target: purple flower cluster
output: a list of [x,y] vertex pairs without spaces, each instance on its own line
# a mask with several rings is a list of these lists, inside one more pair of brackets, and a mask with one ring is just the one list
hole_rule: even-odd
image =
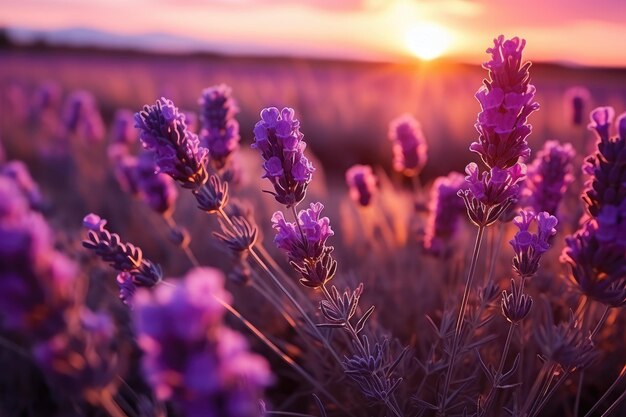
[[570,122],[575,126],[581,126],[584,121],[584,116],[586,108],[591,98],[591,94],[587,88],[579,86],[576,86],[568,89],[565,93],[565,102],[564,102]]
[[227,417],[246,417],[259,416],[259,397],[263,388],[268,385],[271,379],[267,362],[261,357],[250,352],[243,336],[223,325],[223,307],[221,302],[230,302],[230,295],[223,289],[223,277],[219,271],[208,268],[196,268],[187,273],[184,279],[174,285],[160,285],[154,291],[140,290],[136,293],[134,315],[138,336],[138,342],[144,353],[142,361],[144,373],[159,400],[171,400],[186,417],[222,416]]
[[0,175],[0,284],[3,289],[0,293],[0,328],[10,334],[17,334],[27,339],[37,338],[44,340],[62,330],[66,323],[65,311],[74,304],[73,293],[74,282],[77,276],[76,265],[55,249],[50,229],[41,214],[31,211],[28,202],[18,184],[9,177]]
[[26,165],[21,161],[16,160],[0,165],[0,176],[5,176],[13,180],[29,203],[30,208],[34,210],[41,210],[43,203],[43,198],[40,192],[39,187],[32,177]]
[[390,124],[388,138],[393,144],[393,165],[395,170],[402,173],[406,176],[411,177],[418,175],[420,173],[427,161],[427,150],[428,146],[422,131],[420,123],[410,114],[404,114],[393,120]]
[[465,179],[468,184],[468,189],[459,191],[459,196],[463,197],[470,219],[478,226],[487,226],[495,222],[510,205],[517,200],[521,185],[526,176],[526,166],[521,163],[517,163],[507,169],[503,169],[496,167],[491,168],[488,172],[484,172],[480,175],[478,166],[474,163],[469,163],[466,168],[467,175]]
[[59,392],[72,399],[97,398],[103,390],[115,390],[119,368],[118,354],[116,350],[115,327],[111,317],[107,314],[100,312],[93,312],[84,306],[74,312],[73,319],[64,330],[45,341],[37,344],[33,348],[34,358],[48,380],[53,390]]
[[453,172],[444,177],[438,177],[434,182],[431,189],[429,217],[426,227],[424,242],[424,248],[430,253],[436,255],[445,255],[447,247],[452,240],[458,229],[458,224],[465,208],[464,202],[458,198],[458,192],[467,189],[467,183],[461,173]]
[[130,243],[123,243],[118,235],[110,232],[105,228],[107,221],[92,213],[84,217],[83,224],[88,231],[88,238],[82,242],[84,247],[93,251],[119,273],[117,279],[120,289],[120,297],[124,303],[131,304],[136,287],[153,287],[162,280],[162,272],[160,266],[143,257],[141,249]]
[[330,221],[328,217],[319,217],[324,207],[321,203],[311,203],[309,209],[301,210],[298,214],[297,223],[286,221],[282,212],[276,211],[272,217],[272,224],[277,233],[274,240],[278,248],[286,252],[292,265],[303,275],[300,281],[303,285],[314,288],[325,284],[334,276],[336,269],[336,262],[332,259],[331,254],[334,248],[326,245],[327,239],[335,234],[330,226]]
[[606,241],[603,237],[603,231],[597,219],[591,219],[578,231],[572,236],[566,237],[566,245],[561,256],[561,262],[569,265],[571,273],[568,277],[572,283],[576,285],[581,292],[590,298],[606,305],[616,307],[626,305],[626,245],[622,234],[621,241]]
[[568,264],[571,269],[570,280],[587,296],[609,306],[620,306],[626,304],[626,220],[626,114],[621,116],[618,121],[618,136],[610,139],[610,127],[614,113],[612,107],[600,107],[591,112],[591,128],[595,130],[599,137],[596,154],[587,158],[584,171],[591,176],[587,184],[587,188],[583,196],[589,215],[582,227],[572,236],[566,238],[566,245],[561,256],[561,262]]
[[290,108],[283,108],[280,112],[275,106],[261,110],[261,120],[257,122],[254,129],[255,141],[251,146],[260,151],[264,162],[263,167],[265,171],[264,178],[268,178],[274,187],[274,192],[270,192],[278,202],[289,208],[298,204],[304,199],[308,185],[311,181],[314,168],[304,154],[306,144],[303,140],[303,135],[300,131],[300,122],[296,119],[294,110]]
[[209,150],[210,160],[216,169],[220,170],[225,166],[231,154],[238,149],[240,140],[239,129],[239,125],[235,117],[239,110],[234,100],[231,96],[232,92],[231,88],[224,84],[210,87],[203,90],[202,95],[198,102],[201,107],[200,117],[202,124],[202,129],[200,133],[201,145]]
[[586,159],[583,169],[590,177],[586,184],[587,188],[583,196],[589,214],[594,217],[599,216],[601,209],[606,206],[619,206],[626,197],[626,113],[620,115],[617,122],[618,136],[610,138],[610,129],[614,115],[613,107],[599,107],[591,112],[591,121],[589,128],[595,130],[598,137],[597,152]]
[[159,171],[169,175],[183,187],[195,190],[204,185],[208,179],[206,168],[208,153],[205,148],[200,148],[198,136],[187,129],[184,116],[170,99],[162,98],[152,106],[145,105],[143,110],[135,114],[136,127],[140,129],[140,138],[145,148],[154,152],[156,165]]
[[105,133],[104,125],[94,97],[91,93],[82,90],[73,92],[66,100],[65,105],[63,119],[65,129],[69,133],[78,135],[92,141],[99,141],[104,139]]
[[373,197],[376,192],[377,180],[372,170],[371,166],[365,165],[354,165],[346,171],[345,177],[349,190],[349,195],[354,202],[364,207],[369,205]]
[[110,132],[110,144],[121,144],[129,146],[133,144],[137,141],[137,131],[134,127],[134,115],[132,111],[125,109],[118,109],[115,113]]
[[486,165],[490,168],[496,167],[505,169],[515,165],[520,157],[527,158],[530,154],[530,149],[526,140],[531,131],[531,127],[527,122],[528,116],[540,106],[534,101],[535,87],[529,83],[530,79],[529,70],[530,62],[522,63],[522,52],[526,42],[516,37],[506,41],[501,34],[494,42],[494,47],[487,49],[487,53],[491,54],[491,60],[483,65],[489,72],[490,79],[484,81],[484,85],[476,92],[476,97],[480,103],[482,108],[475,126],[479,134],[479,140],[471,144],[470,150],[479,154]]
[[[546,212],[541,212],[536,215],[532,211],[526,210],[522,210],[519,215],[512,221],[519,229],[510,243],[514,251],[513,267],[516,273],[522,278],[529,278],[535,275],[538,269],[541,256],[549,249],[551,240],[556,233],[555,227],[558,222],[557,218]],[[530,230],[533,224],[536,224],[537,231],[535,234]]]
[[523,193],[526,201],[536,212],[544,211],[549,213],[556,214],[562,198],[568,186],[573,182],[572,168],[572,162],[575,156],[575,152],[573,148],[570,144],[561,145],[558,141],[547,141],[537,155],[534,161],[528,168],[528,173],[526,187]]

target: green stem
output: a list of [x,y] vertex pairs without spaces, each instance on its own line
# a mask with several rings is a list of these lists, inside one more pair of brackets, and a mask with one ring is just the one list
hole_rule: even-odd
[[481,415],[485,415],[490,407],[492,402],[495,397],[495,393],[498,386],[501,382],[502,374],[504,367],[505,360],[508,355],[515,327],[515,323],[510,323],[510,325],[505,344],[502,354],[498,369],[496,373],[493,377],[493,383],[485,401]]
[[444,383],[443,394],[441,397],[441,403],[439,409],[439,413],[445,413],[445,409],[449,388],[459,346],[459,340],[463,325],[465,315],[465,311],[468,303],[477,262],[485,227],[481,225],[478,228],[477,234],[470,265],[463,296],[456,323],[454,336],[452,345],[452,349]]

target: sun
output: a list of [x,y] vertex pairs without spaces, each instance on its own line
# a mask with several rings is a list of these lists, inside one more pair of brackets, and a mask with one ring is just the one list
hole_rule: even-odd
[[405,38],[406,46],[414,55],[423,60],[429,61],[439,57],[445,53],[451,44],[452,38],[450,32],[444,27],[434,23],[420,23],[409,28],[406,33]]

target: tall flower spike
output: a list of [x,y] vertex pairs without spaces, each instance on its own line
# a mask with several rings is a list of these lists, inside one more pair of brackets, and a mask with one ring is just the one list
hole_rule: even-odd
[[[532,211],[522,210],[519,215],[512,221],[519,229],[510,243],[514,250],[513,267],[517,274],[523,278],[530,278],[536,274],[539,266],[539,262],[543,254],[549,249],[551,239],[556,233],[555,227],[559,221],[555,217],[550,215],[546,212],[542,212],[536,215]],[[531,224],[537,224],[537,233],[530,232]]]
[[566,238],[566,246],[561,255],[561,262],[569,265],[571,273],[568,277],[579,289],[582,293],[592,299],[609,306],[618,307],[626,304],[626,261],[626,245],[615,242],[602,242],[599,227],[597,220],[593,219],[584,225],[582,229],[577,232],[572,236]]
[[446,245],[452,240],[457,231],[459,222],[465,208],[464,203],[458,196],[458,192],[467,189],[467,184],[463,176],[457,172],[452,172],[446,177],[439,177],[435,180],[431,189],[430,210],[424,241],[424,247],[429,253],[437,255],[444,254]]
[[411,114],[404,114],[395,119],[390,123],[388,139],[393,143],[393,165],[395,170],[402,173],[406,176],[411,177],[418,175],[421,171],[426,163],[427,159],[427,150],[428,146],[423,133],[419,122]]
[[284,108],[280,111],[274,107],[262,109],[260,121],[256,123],[254,130],[255,141],[251,146],[260,151],[264,162],[263,167],[265,171],[264,178],[268,178],[274,187],[274,192],[270,192],[279,203],[283,204],[288,208],[296,205],[304,199],[308,185],[311,181],[314,168],[304,155],[306,144],[303,140],[303,134],[299,131],[300,123],[295,117],[295,111],[290,108]]
[[200,116],[202,124],[202,129],[200,135],[201,144],[209,150],[210,160],[213,166],[218,170],[223,168],[226,164],[229,157],[239,146],[240,137],[239,134],[239,125],[235,117],[239,110],[234,100],[231,96],[232,90],[226,84],[221,84],[204,89],[198,102],[201,108]]
[[143,110],[135,114],[135,125],[140,131],[140,138],[145,148],[154,151],[156,164],[159,171],[168,174],[184,188],[197,189],[206,183],[208,176],[205,166],[208,158],[208,153],[205,148],[200,148],[198,136],[187,129],[184,118],[172,101],[162,97],[154,106],[144,106]]
[[534,161],[528,168],[528,177],[523,194],[524,198],[528,203],[536,212],[545,211],[556,215],[558,207],[567,188],[573,181],[572,169],[572,162],[575,156],[575,152],[573,148],[569,143],[562,145],[556,141],[547,141],[537,155]]
[[369,205],[376,191],[377,180],[370,165],[354,165],[346,171],[345,177],[351,199],[358,204],[365,207]]
[[522,51],[526,42],[516,37],[505,41],[503,34],[493,41],[495,47],[487,49],[487,53],[491,54],[491,60],[483,65],[489,72],[489,79],[484,81],[484,85],[476,92],[476,97],[480,103],[482,110],[479,114],[475,127],[479,134],[478,141],[471,144],[470,150],[479,154],[484,163],[490,168],[496,167],[503,169],[513,166],[520,157],[528,158],[530,154],[527,138],[531,131],[531,127],[527,122],[528,116],[540,106],[534,101],[535,87],[529,83],[530,79],[529,70],[530,62],[522,63]]
[[617,122],[618,136],[610,139],[610,127],[613,119],[614,111],[612,107],[600,107],[591,112],[591,122],[589,128],[595,130],[598,137],[597,152],[587,158],[583,168],[584,172],[591,176],[587,182],[583,200],[586,204],[589,214],[594,217],[598,216],[601,209],[606,205],[618,206],[626,197],[626,113],[620,115]]

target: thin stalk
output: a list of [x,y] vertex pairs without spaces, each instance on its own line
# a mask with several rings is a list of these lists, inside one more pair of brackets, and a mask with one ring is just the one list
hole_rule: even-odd
[[[580,372],[575,403],[574,408],[574,417],[578,417],[583,384],[585,375],[585,371],[584,369]],[[590,339],[593,343],[594,338],[601,328],[605,322],[608,316],[611,307],[607,305],[599,321],[590,335]],[[589,316],[591,309],[591,304],[585,311],[583,318],[583,329],[586,329],[589,325]]]
[[492,253],[491,258],[488,275],[487,274],[486,280],[484,284],[489,283],[493,277],[494,272],[496,263],[499,253],[501,246],[502,240],[504,235],[505,223],[500,222],[498,230],[498,238]]
[[[189,245],[185,245],[180,247],[181,248],[190,262],[194,267],[199,267],[200,263],[192,251],[189,247]],[[172,232],[177,232],[178,226],[174,219],[170,216],[162,216],[168,226]]]
[[501,381],[505,360],[508,355],[508,353],[512,339],[515,327],[515,323],[510,323],[510,325],[505,344],[502,354],[498,369],[496,373],[493,378],[493,383],[485,401],[481,415],[485,415],[490,407],[492,402],[495,397],[495,393],[497,388]]
[[626,399],[626,389],[612,404],[602,415],[601,417],[606,417],[610,416],[620,403],[625,399]]
[[263,262],[252,248],[249,253],[255,261],[270,277],[274,282],[287,297],[294,306],[299,312],[307,323],[333,356],[338,363],[342,363],[343,362],[329,342],[322,334],[302,307],[295,299],[292,295],[282,284],[271,270]]
[[545,362],[542,366],[537,377],[534,382],[524,404],[522,411],[520,415],[524,416],[527,415],[527,411],[531,406],[531,402],[534,402],[536,399],[537,392],[540,388],[540,385],[543,385],[545,377],[550,370],[551,372],[552,366],[553,366],[551,362]]
[[592,414],[619,384],[622,380],[626,374],[626,366],[624,366],[618,376],[613,383],[601,397],[592,407],[585,415],[584,417],[590,417]]
[[541,400],[537,406],[532,408],[532,413],[529,414],[529,417],[532,417],[538,414],[561,384],[568,378],[572,371],[568,370],[563,373],[563,374],[557,381],[549,390],[547,389],[551,383],[552,377],[550,378],[550,382],[546,388],[546,392]]
[[471,260],[470,267],[467,278],[464,292],[456,323],[454,336],[452,345],[452,349],[446,375],[443,392],[441,399],[442,403],[439,412],[444,413],[449,388],[458,350],[458,346],[460,335],[462,330],[465,312],[468,302],[477,262],[485,227],[481,225],[478,229],[475,243]]
[[[358,349],[360,354],[365,358],[368,354],[363,344],[356,331],[352,325],[349,320],[344,320],[344,327],[349,333]],[[402,413],[400,412],[396,403],[395,395],[391,394],[390,397],[385,400],[385,404],[389,410],[393,412],[397,417],[402,417]],[[325,285],[321,285],[322,291],[327,301],[333,305],[333,307],[337,308],[336,304],[330,293],[328,291]]]
[[99,401],[102,406],[111,417],[127,417],[126,413],[124,412],[114,400],[110,392],[106,390],[100,394]]
[[29,360],[32,360],[32,358],[28,351],[10,340],[5,338],[2,336],[0,336],[0,347],[3,347],[15,353],[20,356]]
[[257,328],[240,314],[237,310],[228,303],[214,295],[214,298],[232,314],[237,318],[256,336],[268,347],[314,387],[334,402],[347,413],[351,415],[332,394],[331,394],[311,376],[290,357],[271,341]]
[[[268,267],[259,256],[252,246],[249,251],[250,255],[255,261],[268,275],[299,312],[315,334],[319,338],[339,364],[343,363],[341,359],[329,342],[321,333],[318,328],[291,293],[287,290],[283,284],[273,272]],[[225,220],[232,230],[236,230],[228,215],[221,209],[219,209],[218,214]]]
[[590,336],[590,338],[593,342],[593,340],[602,327],[606,321],[608,317],[611,307],[607,305],[600,319]]

